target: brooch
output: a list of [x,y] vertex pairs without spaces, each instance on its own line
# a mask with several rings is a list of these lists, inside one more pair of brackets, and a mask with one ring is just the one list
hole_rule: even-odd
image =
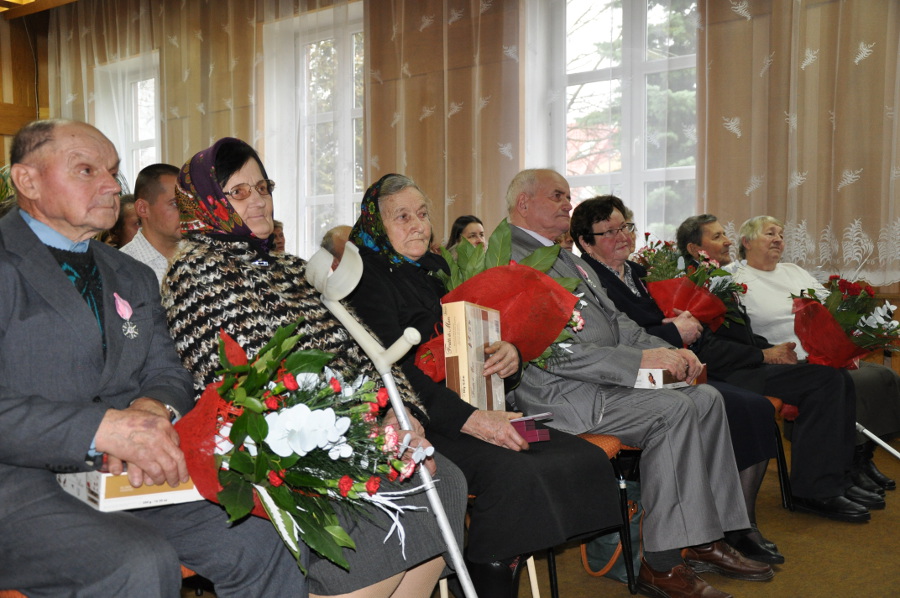
[[133,314],[133,310],[128,301],[120,297],[118,293],[114,293],[116,310],[119,316],[125,321],[122,327],[123,334],[130,339],[135,339],[138,335],[138,327],[131,321],[131,317]]

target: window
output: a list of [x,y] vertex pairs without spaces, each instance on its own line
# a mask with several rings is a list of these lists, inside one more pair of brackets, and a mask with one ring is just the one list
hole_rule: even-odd
[[113,143],[120,155],[120,178],[132,186],[139,171],[146,166],[160,161],[160,131],[158,81],[158,57],[155,52],[151,58],[138,57],[95,68],[95,124]]
[[557,10],[565,10],[565,52],[557,50],[553,55],[564,62],[564,102],[554,102],[551,132],[558,139],[565,139],[551,160],[570,181],[575,202],[600,194],[617,194],[634,212],[639,228],[663,239],[674,238],[675,228],[687,217],[696,213],[695,157],[696,153],[696,25],[698,17],[697,0],[569,0],[557,4]]
[[[364,91],[362,2],[352,2],[340,8],[316,11],[287,21],[265,26],[266,80],[278,79],[266,93],[266,162],[279,186],[276,197],[276,217],[284,219],[288,249],[307,257],[316,250],[324,233],[335,225],[354,224],[359,203],[364,190],[363,121]],[[297,134],[294,141],[287,139],[288,132]],[[284,54],[288,52],[293,58],[286,63]],[[289,73],[286,64],[293,65]]]

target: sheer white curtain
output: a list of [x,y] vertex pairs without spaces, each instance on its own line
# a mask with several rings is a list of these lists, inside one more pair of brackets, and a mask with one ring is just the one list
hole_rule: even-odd
[[[328,50],[320,47],[312,80],[303,56],[309,40],[318,44],[326,33],[349,22],[351,11],[361,15],[361,3],[341,0],[84,0],[50,10],[49,53],[51,116],[91,121],[114,142],[122,158],[122,175],[130,186],[141,167],[159,160],[180,166],[192,155],[225,135],[242,138],[259,150],[276,185],[276,217],[285,221],[289,251],[306,255],[318,244],[322,228],[305,226],[309,217],[320,223],[348,216],[354,184],[347,184],[346,161],[324,132],[308,128],[328,111],[327,102],[307,102],[308,81],[318,82],[319,91],[335,102],[353,101],[339,98],[346,91],[326,82],[334,62],[328,60]],[[362,123],[349,123],[333,118],[333,132],[346,140],[348,127],[359,131],[357,146],[361,155]],[[357,117],[362,117],[362,99],[357,99]],[[312,195],[305,186],[311,179],[315,183]]]
[[699,188],[705,211],[716,213],[732,231],[748,218],[765,213],[784,220],[787,246],[784,258],[824,277],[835,272],[853,280],[864,279],[875,286],[900,282],[900,4],[895,0],[743,0],[739,2],[701,1],[702,16],[699,121],[700,135]]

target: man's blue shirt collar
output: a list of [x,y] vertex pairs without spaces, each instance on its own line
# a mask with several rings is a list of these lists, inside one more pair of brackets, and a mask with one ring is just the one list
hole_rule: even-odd
[[50,247],[76,253],[84,253],[88,250],[89,244],[89,240],[74,242],[44,223],[37,220],[25,211],[20,209],[20,214],[25,221],[41,242]]

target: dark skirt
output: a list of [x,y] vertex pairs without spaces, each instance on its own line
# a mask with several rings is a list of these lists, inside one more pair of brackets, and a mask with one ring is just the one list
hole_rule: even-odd
[[437,449],[456,463],[465,474],[471,494],[475,496],[470,512],[467,557],[475,563],[488,563],[544,549],[621,524],[617,487],[609,460],[602,450],[575,436],[550,429],[550,441],[530,443],[530,451],[517,452],[487,443],[466,434],[451,439],[438,434],[427,435]]
[[760,462],[769,460],[777,455],[774,419],[774,407],[763,395],[724,382],[709,380],[708,384],[719,390],[723,397],[738,471]]
[[[858,370],[847,370],[856,387],[856,411],[857,421],[871,432],[880,437],[890,438],[900,434],[900,376],[887,366],[862,361]],[[869,439],[861,434],[857,434],[857,445]]]
[[[385,541],[392,522],[382,511],[370,507],[368,514],[350,514],[339,512],[339,521],[357,545],[355,550],[343,549],[350,566],[349,572],[314,553],[310,554],[309,581],[310,594],[335,595],[348,593],[376,583],[445,553],[447,549],[424,492],[402,498],[401,504],[427,507],[421,510],[407,512],[401,518],[405,533],[405,555],[401,550],[396,531]],[[436,454],[437,472],[433,477],[445,511],[461,548],[463,540],[463,525],[467,501],[467,494],[464,476],[445,456]],[[402,484],[382,484],[384,490],[407,490],[421,484],[417,475]],[[449,553],[444,558],[450,564]]]

